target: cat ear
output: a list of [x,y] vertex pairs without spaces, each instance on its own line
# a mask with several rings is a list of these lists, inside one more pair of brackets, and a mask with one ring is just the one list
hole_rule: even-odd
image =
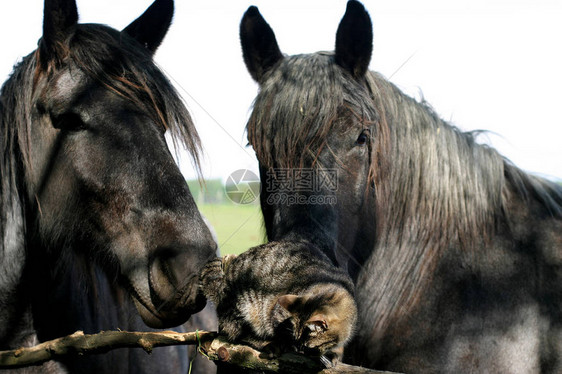
[[164,38],[171,24],[174,11],[174,4],[173,0],[155,0],[151,6],[139,17],[124,29],[122,32],[129,35],[136,40],[148,50],[153,55]]
[[315,313],[307,320],[305,325],[313,332],[320,332],[328,330],[329,326],[328,325],[327,317],[322,313]]
[[282,308],[291,313],[293,313],[298,305],[300,304],[301,297],[297,295],[291,294],[285,294],[287,295],[280,296],[277,300],[277,302]]
[[352,0],[347,3],[347,9],[339,25],[336,35],[335,58],[336,63],[348,71],[357,79],[362,78],[367,72],[371,57],[373,45],[373,35],[371,19],[364,7],[360,2]]

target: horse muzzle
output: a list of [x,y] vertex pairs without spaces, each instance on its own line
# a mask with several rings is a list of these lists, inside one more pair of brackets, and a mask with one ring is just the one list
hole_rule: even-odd
[[143,266],[137,268],[127,276],[130,287],[129,288],[137,309],[144,322],[150,327],[157,328],[166,328],[180,325],[189,319],[191,315],[198,312],[206,306],[206,300],[199,287],[199,269],[207,261],[206,257],[200,260],[192,257],[189,252],[185,252],[168,249],[157,250],[157,256],[153,256],[147,263],[148,271],[140,269],[147,268]]
[[[133,299],[138,312],[146,325],[153,328],[168,328],[177,326],[183,324],[189,319],[191,315],[198,312],[204,308],[206,304],[206,299],[198,290],[197,282],[193,282],[184,289],[171,296],[168,300],[157,303],[147,302],[143,299],[133,295]],[[159,300],[163,296],[157,296]],[[153,290],[150,294],[154,294]]]

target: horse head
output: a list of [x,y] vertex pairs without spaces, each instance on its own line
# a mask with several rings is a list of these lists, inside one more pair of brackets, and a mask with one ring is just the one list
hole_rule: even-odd
[[152,57],[168,30],[173,14],[173,0],[156,0],[144,13],[121,32],[99,24],[79,24],[75,0],[45,0],[43,33],[38,49],[23,62],[21,69],[29,74],[26,82],[28,89],[20,88],[20,111],[26,113],[19,126],[18,141],[24,172],[23,180],[28,231],[35,234],[28,241],[32,247],[46,248],[49,253],[62,256],[67,248],[96,260],[107,270],[115,273],[123,286],[129,290],[144,321],[153,328],[178,325],[205,306],[205,299],[198,290],[198,269],[215,255],[216,245],[167,146],[164,134],[167,130],[177,139],[181,140],[197,159],[199,140],[188,112],[176,91],[153,62]]
[[281,52],[273,31],[255,7],[249,7],[241,22],[240,36],[245,63],[251,75],[260,87],[248,125],[248,137],[260,163],[262,182],[267,182],[261,197],[267,233],[270,240],[279,240],[285,237],[297,236],[312,237],[323,245],[328,255],[342,266],[346,267],[351,257],[357,257],[352,248],[365,245],[363,228],[371,231],[373,219],[367,219],[365,208],[371,205],[374,195],[375,177],[371,167],[375,162],[377,151],[374,141],[380,116],[373,107],[367,76],[372,49],[372,27],[370,17],[359,2],[350,0],[336,35],[335,52],[323,52],[285,57]]

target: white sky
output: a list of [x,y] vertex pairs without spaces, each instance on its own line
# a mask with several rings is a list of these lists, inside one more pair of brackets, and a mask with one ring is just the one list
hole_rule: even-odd
[[[410,95],[420,98],[420,92],[442,117],[464,130],[483,129],[492,131],[487,141],[523,169],[558,179],[562,176],[562,1],[547,0],[397,1],[363,0],[374,24],[374,47],[371,69],[380,72]],[[237,169],[246,168],[257,171],[257,163],[252,149],[246,147],[245,123],[257,90],[243,63],[238,38],[238,26],[242,15],[249,5],[256,5],[274,30],[281,49],[287,55],[333,49],[336,28],[345,10],[346,0],[177,0],[174,22],[155,59],[178,87],[193,115],[205,149],[203,177],[225,177]],[[34,49],[41,34],[43,0],[4,1],[0,5],[0,36],[2,44],[0,59],[0,80],[4,80],[17,60]],[[144,11],[152,0],[78,0],[80,21],[102,23],[121,29]],[[187,159],[181,162],[181,169],[188,178],[196,177]]]

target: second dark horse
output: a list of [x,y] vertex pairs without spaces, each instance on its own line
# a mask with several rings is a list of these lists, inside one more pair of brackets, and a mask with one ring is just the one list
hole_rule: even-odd
[[345,350],[348,362],[380,369],[411,373],[562,373],[562,187],[522,171],[489,147],[476,143],[475,133],[464,133],[439,118],[427,104],[412,100],[378,73],[368,71],[372,49],[372,27],[369,15],[358,1],[350,1],[336,35],[335,51],[284,57],[279,48],[272,30],[254,6],[249,9],[242,20],[240,34],[246,66],[260,87],[248,125],[248,138],[259,159],[262,183],[261,205],[269,241],[313,241],[338,266],[346,270],[355,282],[359,321],[355,341]]

